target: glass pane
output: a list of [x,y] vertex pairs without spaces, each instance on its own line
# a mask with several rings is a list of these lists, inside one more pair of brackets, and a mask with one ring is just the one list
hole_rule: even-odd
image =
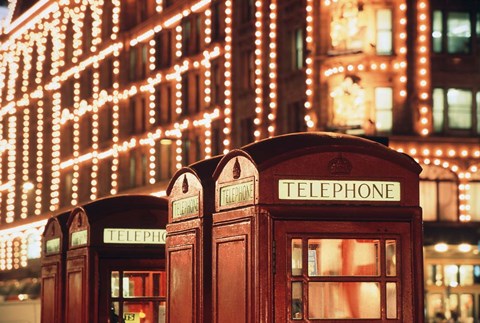
[[377,130],[382,131],[390,131],[392,127],[392,117],[393,95],[393,89],[389,87],[379,87],[375,89],[375,95],[376,117],[375,115],[376,122],[376,126]]
[[119,287],[120,289],[119,282],[119,273],[118,271],[114,271],[112,272],[111,273],[111,297],[119,297]]
[[420,206],[422,207],[423,215],[423,221],[437,221],[437,189],[436,182],[430,181],[420,181]]
[[390,132],[392,129],[393,120],[392,117],[392,112],[390,111],[381,111],[377,110],[376,113],[376,120],[375,125],[377,130],[383,132]]
[[468,12],[449,12],[447,16],[447,25],[448,49],[448,53],[469,53],[470,51],[471,26],[469,14]]
[[124,297],[152,296],[165,296],[165,284],[166,284],[164,272],[146,272],[140,271],[138,272],[125,272],[123,279],[123,293]]
[[429,286],[433,285],[434,279],[434,265],[428,264],[429,265],[425,265],[425,283],[428,287]]
[[444,284],[443,267],[442,265],[436,265],[434,266],[435,270],[434,272],[435,274],[435,285],[437,286],[441,286]]
[[[470,182],[470,197],[471,197],[469,201],[470,203],[470,214],[472,218],[472,221],[480,221],[480,182]],[[480,114],[477,122],[480,126]],[[480,105],[478,109],[480,110]]]
[[377,44],[376,48],[377,54],[386,54],[388,55],[392,53],[392,45],[393,41],[392,37],[392,33],[389,29],[389,31],[378,31],[377,34]]
[[396,240],[386,240],[386,275],[389,276],[396,276]]
[[439,194],[439,211],[440,219],[446,221],[458,221],[457,211],[458,209],[457,204],[458,200],[457,189],[457,184],[454,182],[441,182],[438,184]]
[[119,323],[119,303],[117,302],[112,302],[110,308],[110,313],[109,315],[110,319],[109,323]]
[[379,240],[363,239],[308,239],[308,276],[379,276]]
[[448,120],[450,128],[467,129],[471,128],[472,122],[472,103],[473,101],[472,92],[468,90],[454,89],[448,89],[447,93],[448,111]]
[[427,294],[427,318],[428,318],[432,321],[436,318],[444,317],[444,311],[445,311],[444,307],[443,298],[442,294]]
[[446,306],[450,311],[451,312],[457,312],[458,310],[459,301],[458,294],[450,294],[446,300],[447,301]]
[[309,306],[308,313],[309,319],[380,319],[380,284],[372,282],[309,282],[308,287]]
[[448,286],[453,287],[457,287],[458,285],[458,266],[456,265],[447,265],[444,267],[445,277],[445,285]]
[[433,114],[434,130],[437,134],[438,133],[443,131],[444,121],[444,109],[445,105],[444,98],[444,90],[440,88],[435,88],[433,91]]
[[156,305],[153,304],[156,302],[143,302],[139,303],[129,302],[125,302],[123,305],[123,315],[124,323],[152,322],[158,322],[158,317],[159,313],[155,309]]
[[291,311],[292,315],[292,319],[296,320],[297,319],[302,319],[303,317],[303,297],[302,282],[292,282],[292,305]]
[[397,290],[396,283],[392,282],[387,282],[386,285],[386,297],[387,315],[387,319],[393,319],[397,318]]
[[469,294],[461,294],[460,297],[460,317],[464,318],[465,322],[469,322],[473,321],[473,295]]
[[433,50],[436,53],[440,53],[442,50],[442,36],[443,32],[442,23],[442,12],[440,11],[434,11],[433,14],[432,34]]
[[463,286],[469,286],[474,284],[473,265],[462,265],[459,267],[460,277],[460,285]]
[[292,264],[292,275],[296,276],[302,274],[302,240],[300,239],[292,239],[292,260],[291,258]]

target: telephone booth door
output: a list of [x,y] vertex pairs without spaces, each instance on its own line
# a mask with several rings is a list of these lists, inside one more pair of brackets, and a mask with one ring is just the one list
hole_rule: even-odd
[[131,260],[106,259],[101,261],[100,268],[100,308],[110,308],[109,313],[99,312],[99,322],[120,323],[134,323],[149,322],[162,323],[166,322],[166,279],[165,264],[164,260],[140,259],[136,259],[132,264]]
[[323,321],[350,322],[357,320],[368,320],[368,322],[414,322],[412,307],[412,276],[411,271],[412,265],[411,226],[410,222],[356,222],[350,221],[312,222],[276,221],[274,225],[275,249],[275,322],[319,322]]

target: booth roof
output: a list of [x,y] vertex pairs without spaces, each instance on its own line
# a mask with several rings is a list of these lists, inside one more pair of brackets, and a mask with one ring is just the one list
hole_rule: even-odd
[[326,132],[308,132],[306,133],[296,133],[288,134],[266,139],[246,145],[240,149],[248,154],[253,160],[259,169],[267,168],[270,165],[282,160],[311,153],[315,151],[326,151],[353,152],[371,155],[390,161],[419,174],[422,170],[419,164],[412,158],[406,154],[400,153],[379,143],[363,138],[355,136],[343,134]]

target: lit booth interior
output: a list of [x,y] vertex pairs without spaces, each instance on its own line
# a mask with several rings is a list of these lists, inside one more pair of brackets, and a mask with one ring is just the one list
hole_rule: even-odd
[[325,320],[339,322],[362,320],[370,322],[423,322],[422,224],[419,203],[419,175],[421,168],[413,159],[375,142],[352,136],[324,133],[308,133],[282,136],[258,142],[230,152],[220,161],[213,175],[215,182],[215,210],[213,214],[212,243],[212,322],[284,322]]
[[68,221],[69,239],[66,260],[65,323],[106,322],[165,322],[166,300],[165,241],[168,207],[166,199],[150,196],[117,196],[95,201],[74,209],[71,213]]
[[214,210],[214,183],[212,175],[221,157],[218,156],[195,163],[176,172],[169,184],[167,191],[169,198],[169,223],[167,227],[167,240],[166,244],[167,256],[168,297],[167,304],[168,322],[173,323],[204,322],[211,323],[211,230],[212,220],[211,216]]
[[68,233],[67,222],[70,212],[66,212],[50,218],[49,217],[43,233],[42,246],[41,279],[41,323],[54,322],[64,322],[63,313],[65,294],[65,266],[66,252],[68,244]]

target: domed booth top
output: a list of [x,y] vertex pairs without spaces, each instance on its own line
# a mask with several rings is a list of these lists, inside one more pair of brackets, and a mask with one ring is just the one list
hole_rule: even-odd
[[[423,322],[422,230],[419,203],[419,175],[421,168],[413,159],[376,142],[353,136],[329,133],[303,133],[286,135],[260,141],[230,152],[223,157],[213,175],[215,182],[215,212],[213,216],[212,243],[213,310],[214,322],[259,322],[326,319],[339,320],[365,319],[371,322]],[[358,254],[365,254],[365,259],[357,258]]]
[[[65,322],[105,322],[116,317],[128,317],[136,319],[143,315],[152,320],[159,320],[159,315],[165,315],[166,290],[165,259],[165,243],[168,206],[166,199],[152,196],[124,195],[97,200],[75,208],[71,213],[68,221],[69,239],[66,270],[66,309]],[[162,304],[163,312],[151,309],[154,303]],[[146,297],[150,298],[139,306],[139,297]]]
[[211,228],[212,220],[211,215],[214,210],[214,183],[212,175],[222,156],[217,156],[190,165],[177,171],[171,180],[167,189],[167,194],[169,198],[169,223],[167,227],[167,240],[166,247],[167,257],[168,289],[167,314],[169,323],[200,322],[211,322]]
[[63,317],[65,282],[65,264],[66,252],[68,245],[68,235],[67,222],[70,212],[68,211],[49,218],[45,227],[43,234],[42,244],[41,295],[41,323],[55,322],[59,322],[63,321]]

